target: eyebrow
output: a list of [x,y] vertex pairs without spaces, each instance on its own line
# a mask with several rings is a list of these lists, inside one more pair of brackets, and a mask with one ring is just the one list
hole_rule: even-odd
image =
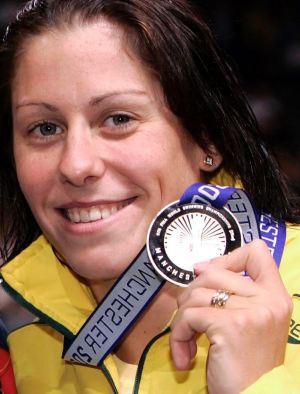
[[44,107],[48,110],[52,112],[56,112],[59,110],[56,107],[47,103],[41,102],[23,102],[25,103],[21,103],[15,106],[15,109],[18,110],[20,108],[30,106],[40,106]]
[[[126,91],[118,91],[112,92],[98,96],[92,97],[89,101],[88,105],[92,107],[97,105],[107,99],[112,98],[116,96],[129,95],[143,96],[147,96],[147,92],[140,90],[128,90]],[[16,105],[15,109],[17,110],[18,109],[23,107],[32,106],[41,106],[52,112],[57,112],[58,108],[50,104],[43,102],[36,102],[32,101],[34,102],[24,102]]]
[[115,96],[128,95],[147,96],[146,92],[141,90],[129,90],[127,91],[122,91],[110,92],[110,93],[95,97],[90,100],[89,103],[90,106],[94,106],[98,104],[107,99],[112,98]]

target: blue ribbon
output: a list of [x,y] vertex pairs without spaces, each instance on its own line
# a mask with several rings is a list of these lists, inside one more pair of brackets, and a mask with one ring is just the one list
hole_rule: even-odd
[[185,191],[180,200],[179,204],[192,203],[197,203],[208,204],[217,209],[224,207],[229,209],[232,214],[236,217],[242,229],[243,235],[244,243],[248,243],[255,239],[259,238],[265,241],[278,267],[279,267],[285,243],[286,235],[286,227],[284,222],[275,220],[270,214],[260,212],[251,201],[245,191],[239,188],[200,183],[196,183],[191,186]]

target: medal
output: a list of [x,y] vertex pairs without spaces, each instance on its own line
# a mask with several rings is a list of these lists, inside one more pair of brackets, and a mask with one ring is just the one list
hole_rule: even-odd
[[226,208],[216,209],[209,205],[195,203],[179,205],[175,202],[162,209],[153,221],[150,227],[147,238],[147,249],[150,260],[156,271],[165,279],[175,284],[182,286],[187,286],[194,278],[194,272],[193,268],[194,264],[219,256],[226,254],[238,247],[242,245],[242,233],[239,224],[234,216]]

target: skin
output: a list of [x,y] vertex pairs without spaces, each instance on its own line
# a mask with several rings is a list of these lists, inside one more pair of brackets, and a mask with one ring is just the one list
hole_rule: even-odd
[[[215,170],[223,160],[213,146],[214,165],[212,169],[203,163],[207,153],[190,138],[177,119],[168,109],[158,84],[124,44],[121,30],[104,19],[94,24],[43,33],[25,41],[18,62],[12,88],[12,104],[14,128],[14,151],[17,174],[21,188],[43,232],[72,269],[89,283],[96,299],[100,300],[144,244],[149,224],[158,211],[167,204],[177,199],[190,184],[205,179],[205,172]],[[197,335],[205,333],[211,342],[207,372],[209,393],[237,393],[254,381],[265,372],[282,363],[291,308],[291,304],[272,259],[263,243],[242,248],[231,254],[197,267],[198,277],[190,287],[184,290],[167,284],[139,321],[116,350],[117,355],[126,362],[137,363],[147,342],[165,326],[177,307],[178,312],[172,326],[171,347],[174,362],[178,369],[189,368],[196,351],[195,340]],[[114,214],[104,219],[82,223],[74,223],[66,217],[66,210],[89,210],[95,206],[100,208],[119,206]],[[210,308],[210,299],[219,287],[235,291],[224,309]],[[247,269],[252,279],[248,281],[237,273]],[[260,363],[255,350],[260,340]],[[271,339],[270,330],[275,333]]]

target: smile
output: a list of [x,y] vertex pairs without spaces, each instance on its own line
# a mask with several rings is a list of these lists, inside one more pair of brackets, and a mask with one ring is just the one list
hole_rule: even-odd
[[69,220],[74,223],[89,223],[108,218],[127,206],[132,203],[134,199],[130,199],[121,202],[101,205],[81,208],[77,207],[66,209],[64,211],[65,217]]

